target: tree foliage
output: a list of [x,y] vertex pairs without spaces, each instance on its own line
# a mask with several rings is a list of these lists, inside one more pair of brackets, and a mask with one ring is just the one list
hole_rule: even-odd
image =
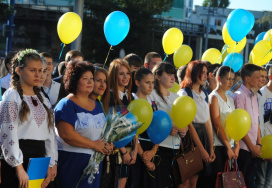
[[257,29],[261,30],[259,32],[267,31],[268,30],[272,28],[272,12],[269,12],[261,18],[256,21],[255,26],[256,26],[258,27],[255,29],[259,30]]
[[209,7],[207,6],[212,7],[227,8],[229,6],[230,2],[229,0],[204,0],[202,4],[203,6],[207,7]]
[[173,0],[138,0],[137,2],[134,0],[88,0],[90,1],[85,1],[83,25],[84,25],[83,29],[82,52],[87,59],[93,62],[104,63],[107,54],[110,46],[105,39],[103,28],[104,22],[107,15],[114,11],[119,10],[127,14],[130,21],[130,30],[125,40],[118,45],[113,47],[113,51],[111,51],[108,63],[113,59],[119,56],[119,51],[121,48],[125,49],[126,54],[131,53],[135,53],[144,58],[145,54],[151,51],[161,51],[162,49],[161,41],[163,33],[156,31],[160,31],[160,24],[158,20],[154,18],[154,15],[161,15],[161,13],[169,10],[172,6]]

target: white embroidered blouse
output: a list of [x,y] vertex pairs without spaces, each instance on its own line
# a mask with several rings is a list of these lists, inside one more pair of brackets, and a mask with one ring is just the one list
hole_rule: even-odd
[[[6,162],[13,167],[17,166],[23,163],[23,156],[22,152],[19,147],[19,139],[29,139],[34,140],[45,141],[46,156],[51,158],[50,162],[50,166],[54,166],[58,156],[56,148],[56,137],[52,126],[49,132],[48,126],[47,113],[45,108],[36,95],[30,96],[23,95],[23,97],[29,108],[30,112],[28,115],[28,120],[20,123],[19,117],[19,113],[21,106],[22,101],[17,91],[13,89],[9,89],[4,93],[3,100],[0,104],[0,125],[1,129],[0,134],[0,143],[3,155]],[[45,105],[50,109],[50,103],[47,98],[43,97]],[[37,101],[37,106],[34,106],[31,97]]]

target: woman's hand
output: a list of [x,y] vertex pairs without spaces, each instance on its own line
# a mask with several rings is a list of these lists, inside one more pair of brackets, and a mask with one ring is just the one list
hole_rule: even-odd
[[145,151],[142,156],[142,157],[145,162],[150,161],[151,161],[155,154],[155,151],[153,150],[147,150],[149,151]]
[[227,152],[228,158],[229,160],[234,159],[235,159],[234,156],[235,158],[234,150],[233,152],[232,148],[227,148]]
[[51,181],[55,181],[54,180],[57,174],[57,165],[54,165],[51,170]]
[[131,161],[131,157],[129,153],[127,151],[126,153],[122,155],[122,158],[123,164],[129,164]]
[[52,174],[51,169],[53,168],[49,167],[47,172],[47,176],[46,177],[42,183],[41,188],[46,188],[51,181],[52,177],[51,176]]
[[170,135],[175,136],[178,132],[178,128],[174,127],[172,127],[172,129],[170,133]]
[[155,168],[155,164],[153,162],[147,161],[149,162],[144,162],[144,163],[149,171],[154,171],[156,167]]
[[201,151],[201,156],[204,161],[204,162],[209,163],[210,159],[210,157],[207,151],[204,149],[205,150]]
[[185,137],[188,130],[188,126],[182,129],[178,129],[179,136],[182,138]]
[[22,164],[16,167],[16,172],[19,182],[19,188],[28,188],[29,186],[29,177],[23,167]]
[[210,161],[208,162],[212,163],[215,159],[216,157],[214,152],[212,148],[212,150],[210,156]]
[[110,155],[110,154],[112,151],[113,146],[112,145],[108,143],[103,141],[105,139],[103,138],[100,139],[93,142],[95,142],[94,146],[94,150],[99,152],[103,154],[104,155]]
[[127,165],[135,164],[137,157],[137,151],[136,153],[134,149],[132,152],[131,150],[130,157],[131,155],[131,160],[129,164]]
[[239,147],[235,147],[233,150],[234,154],[234,158],[233,159],[237,160],[239,155],[239,152],[240,148]]

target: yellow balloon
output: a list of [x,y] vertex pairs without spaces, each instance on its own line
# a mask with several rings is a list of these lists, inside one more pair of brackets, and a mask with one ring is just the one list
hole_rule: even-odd
[[74,41],[79,35],[82,29],[82,23],[81,19],[78,14],[77,14],[73,12],[67,12],[61,16],[58,22],[57,29],[60,40],[65,44],[68,44]]
[[211,48],[207,50],[203,53],[201,60],[205,60],[210,62],[212,64],[217,64],[215,63],[221,64],[222,60],[221,54],[219,50],[214,48]]
[[249,62],[247,63],[253,63],[253,56],[252,58],[253,54],[253,51],[251,51],[249,57]]
[[227,29],[226,23],[225,23],[222,29],[222,34],[223,40],[225,44],[230,45],[235,44],[235,41],[233,40],[229,34],[229,33]]
[[173,87],[169,89],[169,91],[175,93],[179,93],[177,92],[181,89],[180,88],[179,84],[175,82]]
[[272,158],[272,135],[268,135],[264,137],[261,140],[262,147],[261,152],[261,156],[263,159],[267,159]]
[[195,102],[191,97],[187,96],[179,96],[174,102],[172,106],[171,113],[171,115],[172,119],[177,127],[182,129],[183,128],[187,126],[192,122],[195,117],[197,111],[197,107]]
[[271,39],[272,29],[271,29],[267,31],[263,38],[263,40],[271,41]]
[[134,115],[138,122],[142,122],[144,124],[139,128],[138,129],[136,134],[140,134],[144,132],[149,126],[152,120],[153,116],[153,111],[151,106],[146,100],[142,99],[135,99],[128,105],[127,109]]
[[254,65],[255,64],[261,66],[266,64],[271,60],[272,56],[272,52],[270,44],[270,42],[265,40],[261,40],[263,41],[259,41],[254,47],[252,51],[253,51],[252,57]]
[[190,46],[186,45],[181,45],[179,49],[176,51],[175,52],[173,57],[174,63],[174,64],[178,69],[181,66],[188,64],[191,60],[193,56],[193,52]]
[[236,52],[240,53],[244,48],[246,44],[247,40],[245,36],[243,39],[236,44],[236,41],[234,44],[228,45],[227,52],[228,50],[228,53]]
[[227,116],[226,121],[226,131],[231,138],[237,141],[241,140],[248,132],[251,126],[251,120],[250,116],[247,111],[246,111],[243,109],[237,109],[235,110]]
[[222,60],[223,62],[225,58],[228,54],[227,47],[226,43],[222,48],[221,51],[222,56]]
[[165,53],[168,55],[172,54],[182,45],[183,41],[183,34],[180,29],[176,28],[170,28],[164,33],[162,41],[163,48]]

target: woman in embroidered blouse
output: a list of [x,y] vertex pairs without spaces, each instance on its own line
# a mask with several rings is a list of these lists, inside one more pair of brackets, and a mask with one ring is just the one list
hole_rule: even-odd
[[[212,128],[209,111],[208,101],[206,101],[206,95],[203,90],[203,86],[207,79],[207,66],[204,62],[196,60],[189,63],[187,68],[185,77],[181,84],[181,89],[178,93],[178,95],[183,96],[191,96],[186,92],[185,88],[187,88],[191,91],[193,98],[196,103],[197,107],[197,113],[192,123],[188,127],[193,140],[198,147],[201,153],[202,158],[205,163],[208,164],[214,161],[215,157],[213,149],[213,137]],[[195,188],[198,180],[198,175],[195,175],[190,179],[184,182],[182,186],[186,187],[190,186]],[[211,166],[204,165],[205,170],[202,174],[205,172],[209,173]]]
[[211,118],[213,127],[213,133],[215,152],[216,158],[212,165],[212,179],[213,187],[215,186],[215,182],[216,178],[218,172],[222,172],[224,170],[224,166],[227,159],[237,159],[239,152],[239,141],[236,144],[234,148],[234,140],[227,136],[225,129],[225,119],[235,108],[234,102],[232,98],[225,93],[232,88],[235,76],[234,72],[231,68],[226,66],[221,66],[218,70],[216,75],[217,85],[216,89],[209,95],[210,109]]
[[[3,97],[3,101],[1,105],[1,114],[0,123],[2,126],[0,135],[4,160],[1,160],[2,164],[2,182],[1,186],[6,187],[28,187],[29,178],[26,172],[28,167],[29,158],[44,157],[46,156],[51,157],[50,166],[51,167],[55,164],[56,143],[53,128],[53,116],[49,109],[51,105],[45,97],[41,95],[38,85],[42,69],[42,61],[40,56],[35,50],[29,49],[24,51],[19,52],[12,61],[12,88],[7,90]],[[42,184],[42,187],[47,186],[48,182]],[[48,167],[48,176],[52,173]]]
[[[114,107],[118,111],[120,111],[122,107],[127,107],[133,99],[131,92],[131,87],[132,83],[131,72],[127,62],[121,59],[116,59],[110,63],[109,72],[110,90],[111,88],[110,95],[110,107]],[[123,163],[124,164],[115,166],[116,168],[120,168],[120,172],[118,173],[119,179],[118,183],[120,184],[118,187],[124,188],[127,182],[133,182],[134,164],[136,162],[137,152],[137,140],[135,137],[132,142],[133,144],[129,143],[126,147],[130,147],[135,148],[129,153],[124,147],[119,149],[122,157]],[[115,156],[110,156],[111,160],[111,164],[114,164],[114,160]]]
[[[69,93],[69,95],[61,100],[57,105],[55,109],[55,123],[59,133],[58,142],[59,157],[58,176],[60,187],[71,188],[75,188],[79,181],[84,169],[87,165],[92,154],[96,151],[100,152],[105,155],[111,153],[112,148],[108,143],[103,141],[103,138],[100,138],[101,132],[105,124],[106,119],[101,105],[98,102],[88,97],[93,90],[94,84],[94,67],[89,63],[78,61],[72,61],[68,66],[63,79],[65,88]],[[99,187],[100,181],[100,173],[95,175],[95,179],[92,184],[88,184],[87,177],[82,179],[78,187],[82,188],[89,187]]]

